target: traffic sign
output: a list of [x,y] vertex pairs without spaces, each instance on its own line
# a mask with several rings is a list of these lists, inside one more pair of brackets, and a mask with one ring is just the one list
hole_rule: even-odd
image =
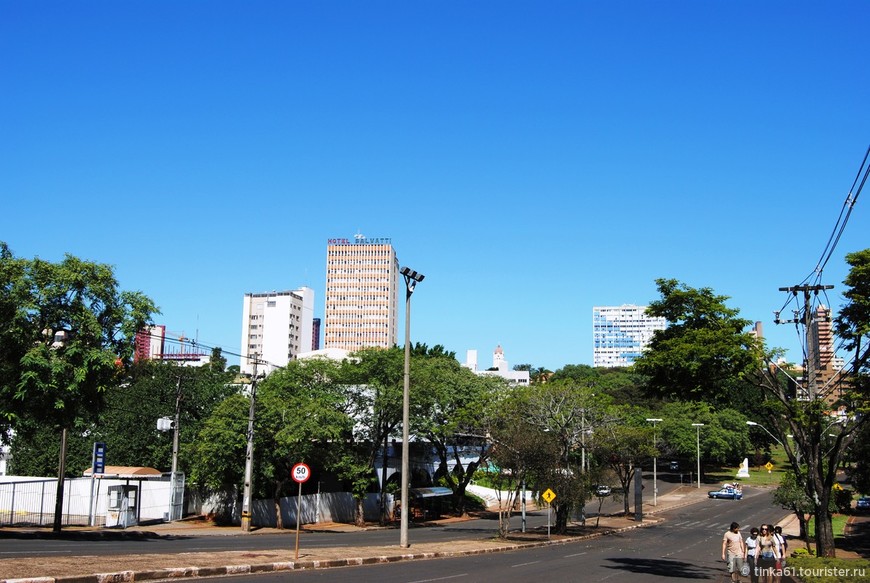
[[102,442],[95,442],[93,445],[93,454],[92,475],[105,473],[105,464],[106,444]]
[[768,471],[770,473],[774,466],[773,465],[770,461],[765,464],[765,467]]
[[309,467],[304,463],[298,463],[293,466],[291,473],[291,476],[294,481],[301,484],[307,481],[310,477],[311,472]]
[[556,497],[556,495],[552,490],[548,488],[542,495],[542,497],[548,504],[552,502]]

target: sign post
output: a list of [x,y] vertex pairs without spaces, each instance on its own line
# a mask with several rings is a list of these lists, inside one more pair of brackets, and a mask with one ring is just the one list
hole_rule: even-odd
[[94,442],[92,455],[91,478],[91,485],[89,507],[89,526],[94,526],[96,522],[96,505],[94,499],[95,479],[97,474],[101,475],[105,473],[105,462],[106,444],[102,442]]
[[551,505],[552,501],[556,498],[556,494],[552,490],[548,488],[542,495],[542,496],[548,505],[547,536],[548,540],[550,539],[551,517]]
[[291,473],[292,479],[299,484],[296,513],[297,517],[296,532],[295,551],[294,560],[298,560],[299,538],[301,519],[301,506],[302,484],[307,481],[310,477],[311,472],[309,467],[304,463],[298,463],[293,466]]

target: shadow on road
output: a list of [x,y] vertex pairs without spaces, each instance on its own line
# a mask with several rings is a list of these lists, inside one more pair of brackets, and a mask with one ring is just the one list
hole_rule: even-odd
[[614,564],[606,567],[634,573],[650,574],[668,578],[704,579],[708,580],[720,571],[713,569],[701,567],[695,564],[680,561],[663,559],[608,558]]

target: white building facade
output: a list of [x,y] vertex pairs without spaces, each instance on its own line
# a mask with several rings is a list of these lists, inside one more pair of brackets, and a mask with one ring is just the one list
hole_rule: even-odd
[[306,286],[290,291],[244,294],[243,308],[240,369],[242,373],[253,374],[253,354],[269,364],[258,366],[258,372],[270,373],[274,368],[284,366],[299,353],[311,351],[313,345],[314,291]]
[[338,348],[353,351],[366,347],[392,347],[397,344],[399,283],[400,279],[398,260],[390,238],[366,238],[360,234],[351,239],[328,239],[327,256],[324,332],[324,348]]
[[639,306],[631,304],[626,304],[619,306],[593,306],[593,367],[629,367],[642,353],[651,340],[655,331],[666,329],[666,320],[661,317],[649,317],[646,313],[646,306]]
[[510,370],[502,348],[499,344],[493,351],[493,363],[491,368],[486,370],[478,370],[478,357],[477,350],[471,349],[467,351],[466,361],[462,366],[469,369],[479,376],[497,376],[506,380],[513,385],[529,386],[530,382],[530,372],[525,370]]

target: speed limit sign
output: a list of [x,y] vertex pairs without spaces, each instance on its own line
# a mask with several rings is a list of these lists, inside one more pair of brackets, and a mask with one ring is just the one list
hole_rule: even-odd
[[291,473],[292,478],[295,482],[300,483],[306,482],[310,477],[311,472],[309,467],[304,463],[298,463],[293,466]]

